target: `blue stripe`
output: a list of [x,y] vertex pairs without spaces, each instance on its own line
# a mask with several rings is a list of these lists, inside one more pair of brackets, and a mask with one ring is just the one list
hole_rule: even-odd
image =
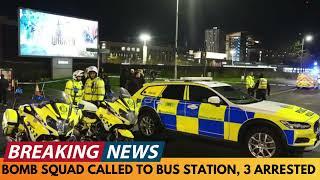
[[[200,107],[200,103],[198,102],[190,102],[186,103],[186,116],[189,117],[193,117],[198,118],[199,111]],[[188,108],[189,105],[193,105],[192,104],[196,105],[197,106],[199,107],[196,109],[192,109]]]
[[253,119],[255,114],[254,112],[246,112],[248,117],[248,119]]
[[172,130],[176,130],[176,116],[174,115],[164,114],[160,113],[159,115],[161,120],[165,126],[167,128]]
[[158,103],[161,101],[159,99],[155,98],[154,99],[154,109],[157,110],[158,108]]
[[181,116],[185,116],[185,103],[183,102],[179,102],[177,108],[177,115]]
[[284,134],[285,133],[288,144],[289,145],[293,145],[294,143],[294,131],[292,130],[284,130]]
[[[232,107],[230,109],[230,122],[236,123],[240,123],[240,124],[244,123],[247,119],[247,115],[245,111],[241,110],[240,108]],[[252,114],[249,115],[252,116]]]
[[214,136],[213,137],[217,136],[221,135],[220,136],[224,137],[224,122],[220,121],[209,120],[203,119],[199,119],[199,134],[210,136]]
[[229,122],[230,117],[229,119],[229,113],[230,109],[228,106],[225,111],[224,120],[225,122]]
[[142,101],[142,106],[145,106],[153,108],[156,106],[154,106],[155,102],[155,99],[150,97],[145,97]]

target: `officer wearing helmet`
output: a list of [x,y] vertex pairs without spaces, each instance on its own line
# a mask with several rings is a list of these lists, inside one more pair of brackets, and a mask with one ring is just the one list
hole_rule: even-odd
[[65,88],[65,93],[71,96],[72,100],[75,104],[80,102],[83,96],[83,86],[82,79],[84,75],[84,71],[80,70],[78,70],[73,73],[73,79],[68,81],[67,82]]
[[105,94],[105,85],[104,81],[100,78],[98,76],[98,71],[97,67],[93,66],[91,66],[87,68],[88,78],[86,81],[84,91],[84,100],[87,101],[97,104],[104,100]]

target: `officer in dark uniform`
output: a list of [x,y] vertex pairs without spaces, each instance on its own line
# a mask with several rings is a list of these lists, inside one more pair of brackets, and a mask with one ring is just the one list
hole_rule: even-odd
[[3,74],[1,74],[0,85],[0,104],[3,104],[3,106],[7,106],[7,96],[9,84],[8,80],[6,79],[5,78]]
[[262,100],[266,100],[266,99],[267,93],[269,97],[270,95],[270,86],[268,81],[265,77],[264,79],[264,75],[261,73],[258,80],[257,81],[255,85],[256,94],[256,98]]

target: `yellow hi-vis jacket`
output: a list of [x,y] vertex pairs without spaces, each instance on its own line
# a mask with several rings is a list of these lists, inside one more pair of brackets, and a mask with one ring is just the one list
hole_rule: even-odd
[[253,88],[254,88],[255,84],[254,77],[249,75],[246,77],[246,89]]
[[268,85],[268,83],[267,79],[263,78],[260,78],[259,83],[258,89],[267,89]]
[[[76,103],[79,103],[81,100],[83,96],[83,85],[82,81],[68,80],[70,81],[67,81],[65,88],[65,90],[64,90],[67,95],[71,95],[69,96],[72,98],[72,102],[74,99]],[[78,91],[75,95],[75,89],[78,89]]]
[[103,101],[105,96],[105,84],[103,80],[98,77],[94,79],[88,78],[85,84],[84,91],[84,98],[82,98],[86,101]]

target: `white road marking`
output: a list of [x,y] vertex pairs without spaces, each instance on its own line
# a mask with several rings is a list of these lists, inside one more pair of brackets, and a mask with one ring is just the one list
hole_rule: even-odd
[[283,93],[290,92],[296,90],[296,88],[291,88],[293,89],[290,89],[278,92],[272,93],[271,92],[271,96],[276,95],[282,94]]
[[[289,87],[296,87],[296,85],[288,84],[276,84],[272,83],[269,85],[274,86]],[[243,82],[236,82],[226,81],[222,81],[220,82],[231,84],[244,84],[245,86],[245,83]]]

